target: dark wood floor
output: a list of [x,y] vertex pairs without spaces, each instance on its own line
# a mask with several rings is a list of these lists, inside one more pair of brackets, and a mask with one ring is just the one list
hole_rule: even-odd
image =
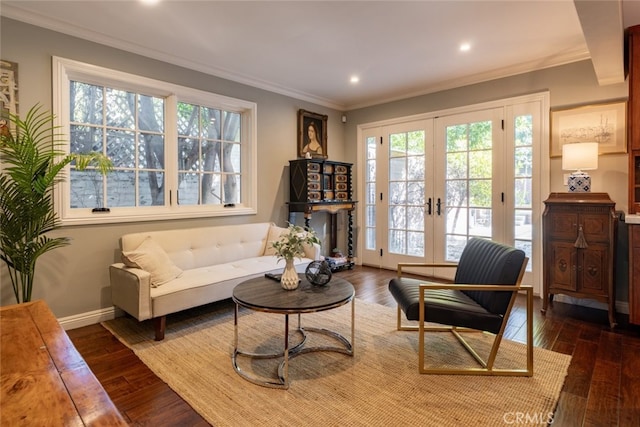
[[[540,302],[537,298],[534,310],[534,338],[536,346],[567,354],[573,355],[572,360],[553,421],[553,426],[640,426],[640,328],[627,325],[625,316],[619,315],[620,326],[614,330],[609,329],[605,311],[558,303],[544,316],[539,312]],[[68,331],[73,342],[125,418],[133,425],[172,426],[204,426],[209,425],[198,414],[153,373],[129,350],[99,324]],[[354,284],[357,298],[368,301],[396,307],[387,290],[388,281],[396,272],[366,267],[335,273]],[[523,342],[525,314],[524,305],[520,301],[509,323],[507,338]],[[232,303],[228,300],[216,304],[226,304],[232,310]]]

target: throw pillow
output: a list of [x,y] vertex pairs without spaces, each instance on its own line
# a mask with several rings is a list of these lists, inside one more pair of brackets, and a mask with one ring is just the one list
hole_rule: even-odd
[[157,287],[166,283],[182,274],[182,270],[173,263],[167,254],[158,243],[148,236],[135,250],[122,253],[122,260],[125,265],[142,269],[151,274],[151,287]]
[[276,256],[275,250],[272,246],[272,243],[279,240],[281,234],[287,231],[287,228],[279,227],[275,225],[271,225],[267,238],[266,249],[265,247],[264,255],[269,255]]

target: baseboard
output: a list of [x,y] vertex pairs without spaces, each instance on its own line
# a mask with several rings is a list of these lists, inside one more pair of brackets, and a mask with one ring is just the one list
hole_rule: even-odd
[[[64,330],[69,330],[91,325],[122,316],[125,312],[115,307],[110,307],[61,318],[57,319]],[[562,294],[554,295],[554,301],[583,306],[603,310],[608,310],[607,304],[596,301],[580,298],[575,298]],[[629,306],[628,302],[620,301],[616,301],[616,313],[629,314]]]
[[[558,294],[554,295],[554,301],[555,301],[592,308],[608,311],[608,304],[597,301],[584,298],[577,298],[562,294]],[[628,302],[622,301],[616,301],[616,312],[623,314],[629,314],[629,306]]]
[[65,331],[91,325],[122,316],[123,314],[122,310],[115,307],[106,308],[92,311],[70,316],[59,318],[58,321]]

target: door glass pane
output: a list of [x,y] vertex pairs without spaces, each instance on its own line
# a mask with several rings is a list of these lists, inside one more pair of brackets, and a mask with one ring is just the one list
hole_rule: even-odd
[[365,219],[365,246],[367,250],[375,250],[377,245],[376,240],[376,161],[377,137],[366,137],[366,159],[365,186],[366,190],[365,209],[366,214]]
[[523,250],[529,258],[529,262],[527,266],[527,271],[533,271],[532,242],[532,188],[533,154],[533,119],[531,115],[524,115],[515,117],[515,133],[514,137],[515,141],[514,158],[514,192],[515,198],[514,221],[514,246]]
[[424,180],[425,174],[424,166],[425,162],[425,130],[394,133],[389,135],[389,194],[388,198],[389,208],[388,222],[389,236],[389,252],[394,254],[409,255],[420,257],[424,256],[425,250],[424,226],[425,186]]
[[448,126],[446,130],[446,166],[444,212],[446,228],[445,243],[445,260],[454,262],[459,260],[460,255],[469,238],[474,236],[483,237],[491,237],[492,225],[492,121],[481,121],[477,122]]

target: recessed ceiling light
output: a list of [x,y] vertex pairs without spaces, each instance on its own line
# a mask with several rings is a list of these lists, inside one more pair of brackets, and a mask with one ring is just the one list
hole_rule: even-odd
[[360,79],[359,77],[354,75],[355,76],[351,76],[350,81],[353,84],[358,83]]
[[470,43],[464,42],[465,43],[461,43],[459,49],[462,52],[470,51],[471,47]]
[[150,5],[154,5],[158,3],[159,3],[160,0],[140,0],[142,3]]

